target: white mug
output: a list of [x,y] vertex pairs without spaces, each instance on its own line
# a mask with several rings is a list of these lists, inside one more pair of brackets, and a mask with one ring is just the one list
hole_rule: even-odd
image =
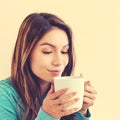
[[70,106],[66,109],[64,110],[66,110],[74,108],[78,108],[78,110],[80,110],[82,106],[83,102],[84,90],[84,78],[79,76],[66,76],[62,77],[58,77],[54,78],[54,83],[55,91],[65,88],[68,88],[68,90],[65,94],[72,92],[77,92],[77,94],[75,96],[70,99],[70,100],[75,98],[79,98],[79,100],[74,104]]

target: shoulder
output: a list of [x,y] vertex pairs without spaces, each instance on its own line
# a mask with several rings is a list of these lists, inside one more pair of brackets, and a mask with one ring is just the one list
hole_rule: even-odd
[[2,80],[0,80],[0,85],[2,88],[5,87],[12,86],[12,81],[10,77]]
[[0,101],[4,101],[8,102],[8,100],[11,104],[16,106],[16,104],[20,104],[21,105],[22,104],[22,100],[20,98],[13,85],[12,82],[11,78],[7,78],[3,80],[0,80]]
[[4,93],[8,94],[12,94],[11,93],[16,95],[17,97],[17,94],[13,86],[11,78],[7,78],[3,80],[0,80],[0,94],[4,94],[2,93],[6,94]]
[[8,79],[0,80],[0,111],[3,111],[1,112],[0,113],[0,120],[2,117],[8,119],[8,117],[15,119],[16,119],[20,118],[21,119],[23,114],[24,108],[23,104],[21,99],[17,93],[12,83],[12,82],[11,78],[6,78]]

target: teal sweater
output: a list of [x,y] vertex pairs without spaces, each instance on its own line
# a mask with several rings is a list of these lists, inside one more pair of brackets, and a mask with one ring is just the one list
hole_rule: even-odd
[[[21,99],[17,93],[13,86],[10,78],[6,78],[8,79],[2,80],[0,82],[0,120],[22,120],[22,119],[24,112],[24,107],[23,103]],[[40,108],[40,109],[37,116],[35,120],[58,120],[60,119],[56,119],[49,115]],[[88,110],[87,115],[87,117],[85,117],[79,112],[77,112],[77,115],[76,120],[89,120],[90,118],[90,114]]]

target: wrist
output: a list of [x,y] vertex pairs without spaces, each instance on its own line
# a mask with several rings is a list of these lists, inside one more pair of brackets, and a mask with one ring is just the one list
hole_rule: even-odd
[[81,108],[80,112],[84,115],[82,116],[86,116],[87,114],[87,109],[83,110]]

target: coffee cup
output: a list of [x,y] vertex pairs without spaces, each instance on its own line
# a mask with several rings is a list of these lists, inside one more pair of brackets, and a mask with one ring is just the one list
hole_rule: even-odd
[[55,91],[57,91],[64,88],[68,88],[67,92],[64,94],[67,94],[73,92],[77,92],[77,94],[73,97],[69,100],[71,100],[77,98],[79,98],[79,100],[74,104],[65,109],[66,110],[74,108],[78,108],[78,110],[80,110],[82,106],[83,102],[84,90],[84,78],[79,76],[66,76],[62,77],[55,77],[54,79],[54,83]]

